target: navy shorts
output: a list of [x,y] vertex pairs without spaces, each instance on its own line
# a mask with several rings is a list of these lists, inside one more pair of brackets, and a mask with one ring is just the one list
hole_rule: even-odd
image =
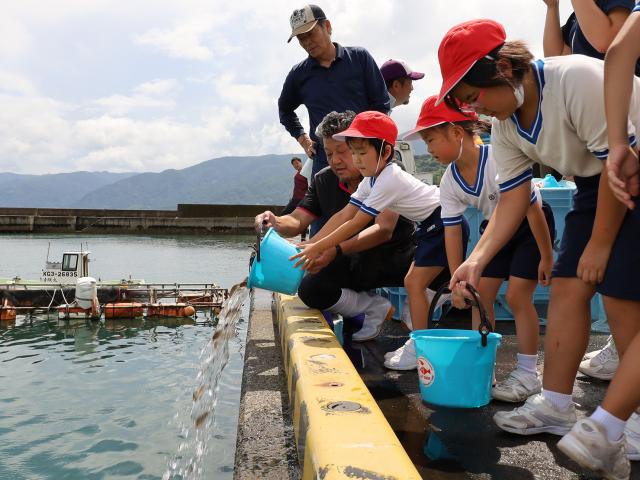
[[560,244],[557,257],[554,263],[553,277],[576,277],[579,260],[590,238],[594,221],[597,202],[597,198],[600,175],[590,177],[575,177],[577,190],[573,198],[573,208],[566,214],[564,232]]
[[[439,206],[429,217],[417,225],[416,233],[417,245],[414,256],[414,262],[416,267],[429,267],[433,266],[448,267],[445,245],[444,234],[444,226],[442,222],[440,213],[441,209]],[[463,217],[462,229],[463,227],[463,254],[465,254],[469,236],[469,225]]]
[[[596,212],[598,188],[600,175],[590,177],[576,177],[577,192],[574,196],[573,209],[565,216],[565,228],[553,272],[553,277],[576,277],[579,260],[591,236]],[[628,211],[613,246],[603,282],[596,287],[596,291],[607,296],[631,300],[640,300],[640,283],[634,280],[635,276],[640,269],[640,250],[638,246],[640,239],[640,211],[637,207],[634,211]],[[636,199],[636,204],[640,206]]]
[[640,301],[640,283],[637,279],[637,275],[640,269],[640,199],[635,199],[636,209],[628,211],[613,246],[603,281],[596,288],[599,294],[622,299]]
[[[528,220],[525,218],[512,238],[496,255],[484,269],[482,277],[507,279],[511,276],[532,280],[538,280],[538,270],[540,259],[540,253],[534,236],[530,228]],[[555,223],[551,207],[543,201],[542,208],[551,236],[552,245],[555,238]],[[482,235],[488,222],[486,220],[481,224],[480,231]]]

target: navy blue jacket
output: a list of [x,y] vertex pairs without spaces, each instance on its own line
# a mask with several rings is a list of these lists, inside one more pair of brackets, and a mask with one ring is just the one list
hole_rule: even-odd
[[291,135],[296,139],[305,132],[295,111],[303,103],[309,112],[310,122],[310,138],[316,142],[316,157],[314,161],[314,173],[326,164],[326,156],[322,147],[315,134],[315,129],[325,115],[333,111],[341,112],[347,110],[351,110],[357,113],[368,110],[376,110],[386,113],[390,110],[390,101],[383,77],[373,58],[366,49],[359,47],[343,47],[334,42],[336,49],[336,58],[328,68],[322,66],[311,56],[293,67],[286,77],[278,103],[280,121]]

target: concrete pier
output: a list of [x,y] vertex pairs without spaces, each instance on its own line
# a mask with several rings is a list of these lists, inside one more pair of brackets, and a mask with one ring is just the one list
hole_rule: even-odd
[[282,207],[266,205],[215,205],[179,204],[175,210],[120,210],[0,208],[0,232],[31,233],[85,233],[89,234],[102,233],[134,233],[157,234],[193,233],[250,234],[254,232],[254,216],[265,210],[280,211]]
[[[383,354],[400,346],[407,338],[397,322],[391,321],[385,324],[379,337],[372,341],[354,345],[348,353],[358,373],[408,456],[422,478],[455,480],[462,479],[594,479],[598,476],[581,468],[557,450],[558,436],[547,434],[526,437],[509,434],[498,429],[492,421],[494,412],[513,408],[518,405],[494,401],[480,409],[452,409],[427,405],[421,399],[416,371],[400,372],[388,370],[383,366]],[[273,337],[275,317],[266,306],[271,295],[260,292],[267,297],[262,308],[253,308],[247,350],[236,462],[236,478],[313,478],[305,476],[306,470],[294,470],[296,462],[307,463],[301,458],[295,458],[295,441],[292,437],[293,426],[301,417],[298,410],[291,424],[291,411],[301,400],[296,397],[288,407],[286,370],[295,362],[289,353],[297,341],[290,336],[296,332],[281,321],[277,337]],[[608,383],[577,374],[573,395],[579,417],[589,415],[602,400]],[[496,376],[500,381],[514,368],[517,347],[514,322],[498,322],[498,332],[504,336],[497,355]],[[330,350],[325,329],[299,316],[310,312],[277,304],[279,313],[290,311],[292,326],[304,322],[301,342]],[[402,476],[345,476],[331,470],[341,459],[335,455],[335,463],[315,478],[391,478],[402,480]],[[294,376],[298,385],[304,382],[312,388],[326,389],[326,382],[315,382],[304,369],[295,368]],[[306,443],[305,460],[322,458],[325,452],[316,435],[311,442]],[[600,349],[606,341],[607,335],[592,333],[588,350]],[[470,328],[467,318],[455,318],[447,322],[447,328]],[[632,462],[631,480],[640,480],[640,462]],[[542,368],[544,327],[542,327],[539,368]],[[357,449],[348,449],[348,458],[357,462]],[[336,428],[328,428],[320,434],[328,439]],[[288,357],[284,363],[278,352],[282,345]],[[311,394],[311,401],[324,401],[326,396]],[[327,370],[319,373],[335,375],[338,370]],[[265,468],[272,462],[274,470]]]

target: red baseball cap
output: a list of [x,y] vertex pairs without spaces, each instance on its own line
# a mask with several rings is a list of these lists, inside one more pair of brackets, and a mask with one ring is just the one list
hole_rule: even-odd
[[438,125],[461,121],[474,121],[478,119],[476,112],[463,110],[463,112],[458,111],[451,108],[445,103],[437,105],[438,95],[432,95],[426,99],[422,105],[419,117],[415,128],[405,134],[402,139],[405,140],[414,140],[419,138],[419,132]]
[[440,104],[444,98],[467,73],[476,62],[487,55],[506,41],[506,33],[503,26],[494,20],[486,19],[479,19],[461,23],[453,27],[446,33],[439,46],[438,55],[443,83],[436,104]]
[[365,111],[356,115],[348,129],[332,136],[334,139],[340,141],[345,141],[346,137],[361,138],[373,138],[383,140],[394,147],[398,134],[398,130],[394,121],[387,115],[378,111]]

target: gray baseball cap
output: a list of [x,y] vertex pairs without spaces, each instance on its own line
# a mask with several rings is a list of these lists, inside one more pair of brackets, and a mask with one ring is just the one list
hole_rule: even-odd
[[300,34],[306,33],[313,29],[319,20],[327,19],[322,9],[316,5],[309,4],[299,9],[294,10],[290,18],[290,23],[292,30],[291,34],[287,41],[290,42],[292,38]]

